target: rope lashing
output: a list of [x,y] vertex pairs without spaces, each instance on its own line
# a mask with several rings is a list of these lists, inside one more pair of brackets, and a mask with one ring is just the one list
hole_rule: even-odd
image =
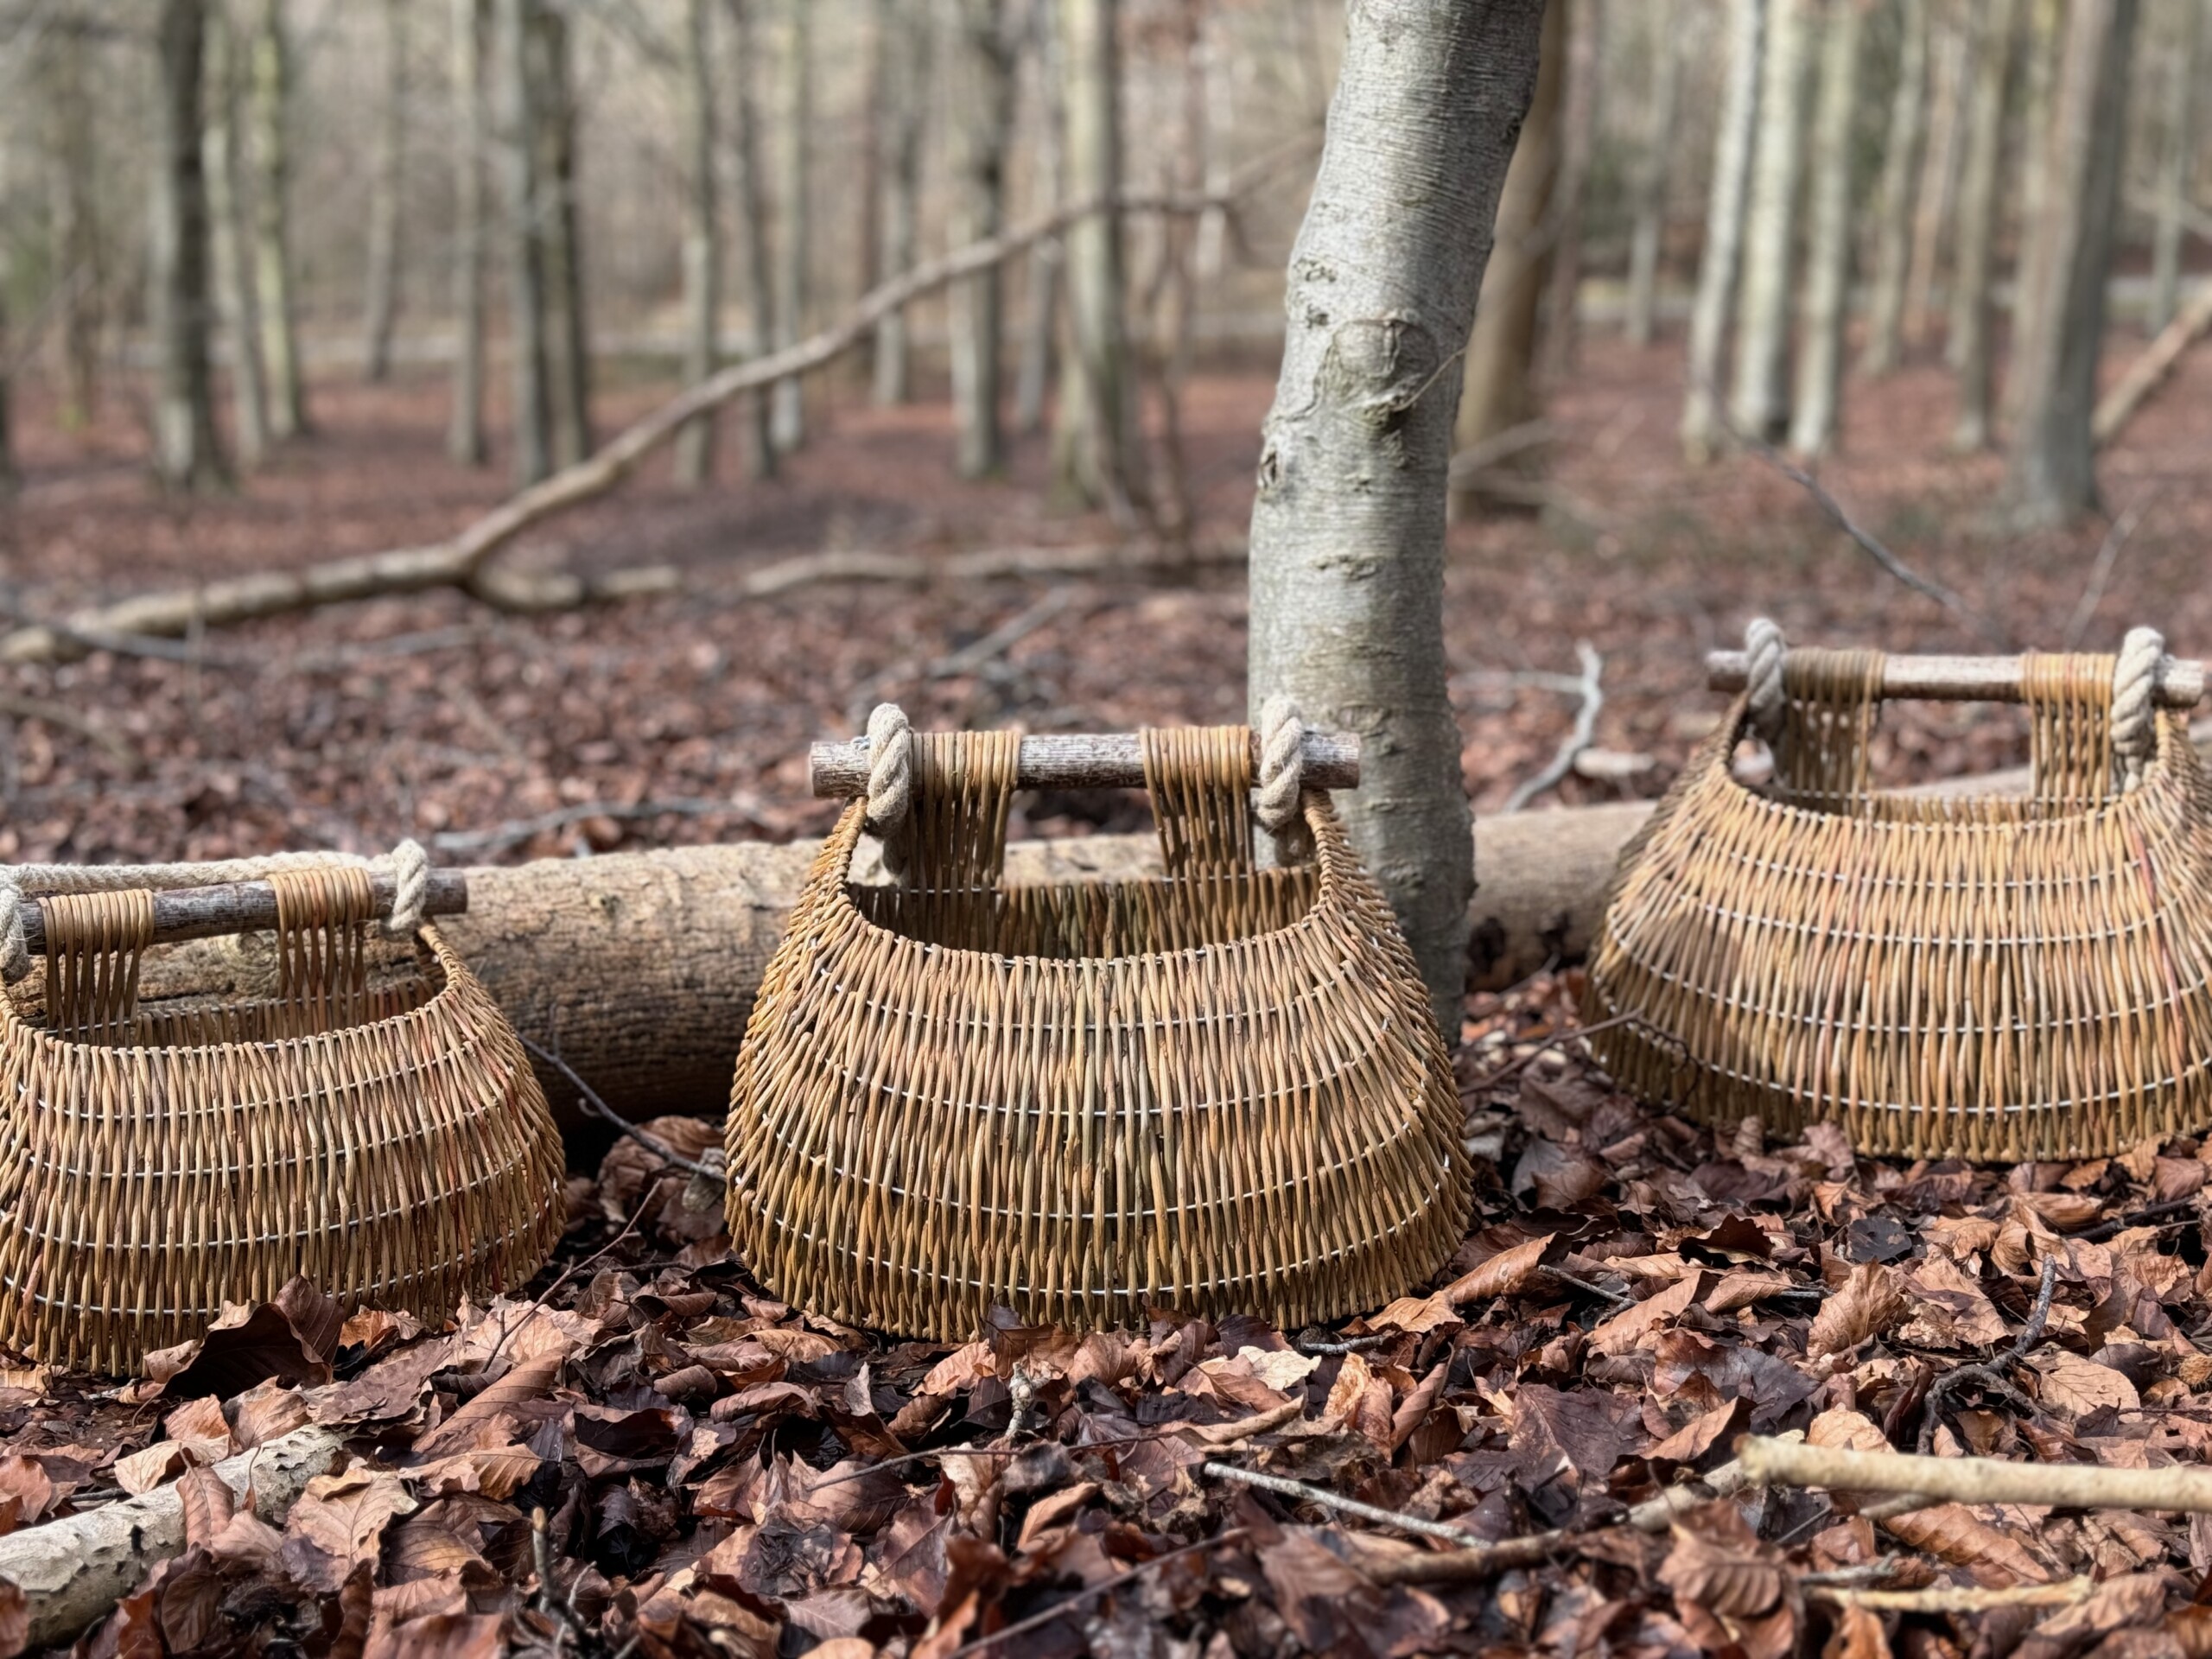
[[865,825],[881,842],[884,867],[893,877],[902,873],[906,862],[905,830],[912,807],[912,763],[910,725],[901,708],[887,702],[872,709],[868,726],[869,764]]
[[1769,618],[1753,618],[1745,629],[1745,649],[1748,664],[1747,702],[1753,726],[1771,749],[1779,742],[1784,728],[1786,710],[1783,670],[1788,645],[1780,626]]
[[1278,836],[1299,822],[1302,783],[1304,723],[1299,706],[1287,696],[1277,693],[1266,699],[1262,714],[1262,753],[1259,771],[1256,815],[1262,827]]
[[2112,747],[2124,791],[2137,789],[2156,751],[2154,699],[2161,667],[2165,658],[2164,642],[2158,630],[2136,626],[2126,635],[2115,667],[2110,719]]

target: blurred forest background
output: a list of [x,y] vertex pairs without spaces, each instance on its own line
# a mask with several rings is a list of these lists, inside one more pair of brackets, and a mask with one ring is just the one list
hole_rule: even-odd
[[[827,821],[804,790],[804,746],[897,696],[917,721],[1090,730],[1242,716],[1245,598],[1239,562],[1282,326],[1283,266],[1312,175],[1344,31],[1337,0],[0,0],[0,859],[205,856],[291,844],[373,849],[414,832],[456,861],[803,833]],[[2156,622],[2179,654],[2212,651],[2212,0],[1551,0],[1537,99],[1521,137],[1464,375],[1446,614],[1465,772],[1478,813],[1658,792],[1716,714],[1698,658],[1764,610],[1800,638],[1923,648],[2113,645],[2130,622]],[[131,594],[434,544],[540,480],[592,480],[593,457],[689,383],[821,335],[810,372],[734,399],[578,511],[524,525],[494,583],[359,583],[236,628],[153,609],[54,625]],[[2021,751],[2014,726],[1948,705],[1897,710],[1883,742],[1899,776],[1999,765]],[[864,296],[992,237],[1003,251],[861,326]],[[1124,823],[1134,804],[1028,798],[1015,832]],[[1580,719],[1572,766],[1530,797]]]

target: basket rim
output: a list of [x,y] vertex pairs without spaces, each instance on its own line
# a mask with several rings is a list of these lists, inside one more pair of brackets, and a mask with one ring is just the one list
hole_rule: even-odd
[[416,937],[431,950],[444,979],[420,1002],[397,1014],[306,1035],[258,1041],[211,1044],[118,1044],[89,1043],[65,1038],[25,1017],[13,995],[0,995],[0,1039],[21,1033],[36,1046],[57,1052],[84,1052],[120,1057],[158,1054],[180,1057],[219,1056],[240,1052],[269,1053],[359,1040],[359,1034],[384,1031],[396,1032],[449,1012],[452,1003],[478,982],[433,922],[425,919],[416,930]]
[[[1313,791],[1305,797],[1300,810],[1314,839],[1315,893],[1306,912],[1287,925],[1212,944],[1120,955],[1067,957],[1018,955],[942,944],[913,938],[867,917],[852,896],[851,866],[864,825],[865,799],[853,801],[830,835],[825,872],[828,889],[823,902],[847,926],[889,941],[896,947],[955,961],[968,960],[1030,966],[1048,972],[1077,972],[1103,966],[1192,961],[1211,952],[1248,950],[1260,943],[1320,928],[1324,915],[1339,910],[1355,868],[1348,840],[1325,793]],[[1149,878],[1156,885],[1168,885],[1166,877]],[[1097,885],[1139,885],[1119,881]]]

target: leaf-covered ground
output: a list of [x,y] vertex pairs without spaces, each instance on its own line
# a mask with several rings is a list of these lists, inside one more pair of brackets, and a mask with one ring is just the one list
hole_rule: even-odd
[[[1751,1490],[1634,1525],[1635,1506],[1726,1464],[1739,1435],[1800,1431],[1822,1444],[2142,1467],[2199,1460],[2212,1433],[2202,1192],[2212,1148],[2179,1141],[2091,1163],[1995,1169],[1859,1161],[1831,1130],[1775,1147],[1748,1128],[1717,1135],[1617,1094],[1573,1038],[1571,976],[1471,1001],[1459,1067],[1478,1182],[1470,1236],[1432,1283],[1376,1314],[1325,1331],[1160,1315],[1146,1330],[1081,1335],[1000,1324],[965,1347],[902,1343],[779,1303],[725,1253],[718,1185],[626,1141],[570,1193],[573,1224],[556,1261],[523,1293],[427,1330],[410,1318],[338,1310],[303,1284],[123,1383],[15,1370],[0,1401],[0,1522],[19,1527],[182,1477],[190,1542],[83,1641],[86,1654],[698,1656],[1225,1655],[1869,1656],[2158,1656],[2212,1652],[2212,1617],[2195,1599],[2212,1565],[2212,1518],[1952,1505],[1870,1522],[1847,1497]],[[207,1465],[312,1423],[342,1431],[352,1456],[276,1526],[238,1514]],[[1243,1483],[1207,1465],[1283,1478],[1467,1535],[1448,1542]],[[667,1118],[648,1130],[686,1158],[711,1154],[712,1126]],[[1897,1611],[1885,1598],[2001,1592],[1982,1611]],[[2011,1361],[2048,1261],[2056,1290],[2040,1338]],[[1501,1560],[1468,1545],[1544,1535]],[[1947,1373],[1996,1357],[1994,1374],[1939,1387]]]

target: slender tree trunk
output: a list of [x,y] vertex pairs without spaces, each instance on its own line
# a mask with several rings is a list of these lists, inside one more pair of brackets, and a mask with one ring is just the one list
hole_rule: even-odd
[[289,225],[290,66],[284,0],[261,0],[252,51],[252,105],[257,167],[254,189],[256,289],[263,331],[262,358],[268,380],[270,435],[280,441],[307,434],[311,424],[296,333],[296,302],[290,257]]
[[1861,368],[1870,375],[1885,374],[1896,368],[1898,358],[1907,279],[1912,249],[1912,206],[1924,131],[1928,74],[1929,0],[1901,0],[1898,13],[1900,36],[1898,76],[1890,112],[1878,198],[1876,252]]
[[[686,339],[683,372],[686,385],[695,385],[710,376],[719,365],[721,283],[712,10],[712,0],[686,0],[683,45],[684,206],[682,255]],[[711,411],[690,422],[676,438],[673,473],[679,484],[696,486],[711,479],[716,417]]]
[[86,80],[86,39],[82,29],[59,28],[50,31],[40,79],[48,105],[49,230],[58,281],[65,285],[60,315],[60,424],[73,431],[89,423],[94,410],[99,385],[100,311],[105,288],[95,199],[99,158],[94,114]]
[[157,364],[153,426],[155,471],[172,488],[206,489],[221,485],[225,473],[215,421],[209,338],[211,327],[208,213],[201,155],[206,0],[161,0],[156,35],[160,81],[152,182],[152,223],[149,241],[149,312]]
[[1955,17],[1938,12],[1942,22],[1931,31],[1932,79],[1927,144],[1919,181],[1902,320],[1904,345],[1914,350],[1926,344],[1935,314],[1935,296],[1957,200],[1961,163],[1961,130],[1968,79],[1967,34]]
[[2137,16],[2136,0],[2070,0],[2053,115],[2051,188],[2028,257],[2043,266],[2037,315],[2016,348],[2021,357],[2024,396],[2008,457],[2006,499],[2023,524],[2063,524],[2095,505],[2092,424],[2124,148],[2126,82]]
[[[1561,110],[1570,70],[1567,36],[1571,23],[1568,0],[1550,0],[1545,5],[1536,79],[1492,220],[1491,242],[1460,377],[1461,391],[1453,434],[1454,452],[1476,448],[1540,416],[1542,402],[1534,371],[1552,245],[1553,202],[1560,182]],[[1453,518],[1470,518],[1497,501],[1469,479],[1449,490],[1448,510]],[[1491,471],[1533,474],[1541,461],[1540,447],[1529,445]]]
[[[1192,357],[1196,291],[1196,219],[1176,215],[1160,224],[1160,264],[1149,296],[1152,319],[1151,357],[1160,394],[1160,486],[1152,492],[1154,518],[1164,538],[1190,548],[1198,510],[1186,454],[1183,399]],[[1170,142],[1168,175],[1173,190],[1193,196],[1205,188],[1207,166],[1207,105],[1202,44],[1206,30],[1207,0],[1179,0],[1175,15],[1182,52],[1180,130]]]
[[[780,230],[778,280],[775,289],[772,345],[779,349],[796,343],[803,328],[811,271],[809,186],[811,121],[812,9],[817,0],[783,0],[779,11],[779,84],[781,88],[779,210]],[[793,453],[805,442],[804,382],[795,378],[777,384],[772,394],[772,440],[779,453]]]
[[1719,122],[1699,275],[1687,346],[1687,390],[1680,435],[1687,460],[1696,465],[1710,460],[1721,436],[1719,414],[1723,355],[1738,275],[1761,77],[1764,23],[1764,0],[1730,0],[1727,79]]
[[595,447],[590,413],[590,359],[578,206],[580,199],[576,176],[576,124],[569,22],[566,10],[548,0],[532,0],[528,67],[533,81],[530,106],[536,118],[537,214],[548,320],[544,340],[553,463],[557,467],[571,466],[588,456]]
[[1992,295],[1999,175],[2018,13],[2017,0],[1976,0],[1974,99],[1961,184],[1948,349],[1960,381],[1960,406],[1952,439],[1953,448],[1961,452],[1979,451],[1990,442]]
[[1804,123],[1802,93],[1808,0],[1769,0],[1769,35],[1764,63],[1758,129],[1746,218],[1743,282],[1731,408],[1736,427],[1755,438],[1778,440],[1788,423],[1791,273]]
[[[1058,238],[1046,238],[1033,245],[1025,262],[1027,291],[1020,358],[1017,371],[1014,426],[1020,435],[1029,435],[1043,429],[1056,357],[1059,287],[1064,251]],[[1063,117],[1062,78],[1054,15],[1058,0],[1032,0],[1031,29],[1037,104],[1032,147],[1036,212],[1056,208],[1062,198]]]
[[1658,271],[1665,234],[1669,167],[1680,86],[1682,51],[1677,27],[1681,0],[1652,0],[1648,44],[1649,75],[1632,177],[1632,222],[1625,326],[1627,338],[1638,346],[1649,344],[1655,334]]
[[[1064,240],[1069,298],[1071,350],[1063,366],[1060,429],[1056,435],[1056,471],[1061,489],[1107,506],[1122,523],[1134,522],[1138,489],[1134,472],[1135,410],[1128,364],[1123,244],[1120,215],[1102,212],[1071,227]],[[1068,189],[1076,200],[1109,199],[1119,193],[1121,166],[1118,0],[1062,0],[1060,11]]]
[[240,79],[238,41],[226,8],[219,3],[207,15],[203,157],[210,225],[210,248],[218,314],[231,352],[230,379],[235,443],[241,465],[257,467],[266,454],[269,437],[265,376],[260,355],[257,308],[251,284],[253,272],[244,245],[239,132]]
[[2063,0],[2030,0],[2024,45],[2021,136],[2019,239],[2007,369],[2002,403],[2007,420],[2017,425],[2024,390],[2021,342],[2035,332],[2043,299],[2039,286],[2045,266],[2031,257],[2031,246],[2048,207],[2052,176],[2052,124],[2063,29]]
[[1815,118],[1812,197],[1801,314],[1802,338],[1791,419],[1789,446],[1802,455],[1817,454],[1833,443],[1838,421],[1852,254],[1853,124],[1859,93],[1861,35],[1870,0],[1827,0],[1821,50],[1819,97]]
[[549,321],[541,219],[546,210],[538,175],[537,118],[530,58],[535,0],[496,0],[496,36],[509,284],[508,308],[514,413],[514,469],[518,485],[527,487],[550,474],[553,462],[550,395],[547,383]]
[[1549,243],[1547,313],[1541,337],[1546,378],[1560,380],[1571,371],[1575,358],[1578,304],[1582,275],[1581,252],[1583,213],[1597,133],[1601,75],[1604,14],[1599,0],[1569,0],[1567,74],[1560,118],[1558,171],[1547,214],[1546,234]]
[[[912,268],[916,259],[920,174],[928,87],[932,84],[930,21],[925,0],[876,0],[875,19],[884,68],[879,80],[877,261],[873,272],[875,282],[888,281]],[[888,314],[877,327],[874,341],[873,398],[878,405],[904,404],[912,397],[912,351],[907,315],[903,308]]]
[[[1208,194],[1217,194],[1227,187],[1230,175],[1226,137],[1235,130],[1235,87],[1231,56],[1221,37],[1227,22],[1218,8],[1210,12],[1198,47],[1205,109],[1203,181]],[[1218,282],[1227,264],[1228,209],[1216,204],[1198,217],[1194,248],[1195,275],[1201,286]]]
[[406,0],[383,0],[385,68],[375,157],[371,176],[364,323],[365,378],[378,384],[389,378],[399,296],[401,245],[401,200],[407,89]]
[[[951,187],[947,220],[949,238],[955,246],[995,235],[1003,226],[1006,158],[1012,121],[1015,40],[1007,0],[942,0],[945,30]],[[1000,414],[1002,276],[996,265],[954,284],[949,293],[950,359],[957,435],[956,468],[961,477],[974,479],[995,474],[1003,463],[1003,444]]]
[[1314,723],[1358,731],[1366,747],[1361,789],[1343,801],[1352,837],[1404,927],[1442,1030],[1457,1033],[1469,963],[1465,906],[1472,883],[1460,740],[1447,695],[1442,633],[1444,506],[1454,412],[1450,358],[1471,333],[1497,207],[1536,76],[1542,0],[1367,0],[1352,8],[1321,168],[1288,266],[1286,345],[1274,408],[1266,424],[1250,535],[1250,700],[1255,713],[1268,695],[1288,693]]
[[12,494],[19,486],[20,474],[15,457],[11,414],[12,346],[9,335],[6,302],[6,283],[0,281],[0,499]]
[[[725,0],[730,50],[731,172],[738,205],[736,217],[742,237],[742,257],[738,269],[747,319],[746,357],[758,357],[766,349],[773,308],[766,177],[760,139],[760,124],[757,91],[760,56],[753,0]],[[777,469],[770,398],[749,393],[740,401],[738,423],[747,474],[756,480],[773,477]]]
[[2195,105],[2199,83],[2208,72],[2202,58],[2206,14],[2212,0],[2179,0],[2178,37],[2166,76],[2164,137],[2156,183],[2156,209],[2149,328],[2154,335],[2171,321],[2177,306],[2182,252],[2186,240],[2185,211],[2189,206],[2191,166],[2196,152]]
[[487,0],[452,0],[452,70],[456,137],[454,162],[455,223],[452,278],[457,340],[448,435],[448,454],[458,465],[481,466],[488,454],[484,419],[486,362],[484,272],[486,237],[484,159],[488,145],[488,124],[485,105],[483,54]]

